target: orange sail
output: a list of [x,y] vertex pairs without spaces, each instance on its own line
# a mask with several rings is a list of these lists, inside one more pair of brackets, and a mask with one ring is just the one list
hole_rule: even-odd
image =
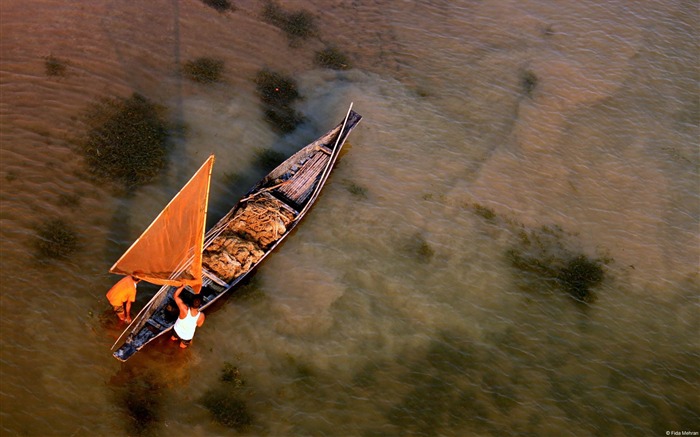
[[179,286],[190,285],[196,292],[200,291],[202,283],[202,255],[210,182],[214,157],[212,154],[208,159],[144,232],[111,268],[111,273],[135,276],[154,284]]

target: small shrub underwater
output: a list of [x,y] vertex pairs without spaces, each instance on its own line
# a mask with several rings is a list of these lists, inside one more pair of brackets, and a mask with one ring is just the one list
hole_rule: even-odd
[[347,56],[334,47],[329,47],[321,51],[316,52],[314,60],[316,64],[324,68],[336,70],[347,70],[351,68],[351,64]]
[[65,76],[67,65],[66,61],[55,57],[50,55],[45,58],[45,72],[47,76],[58,76],[60,77]]
[[35,246],[38,256],[56,259],[61,259],[66,258],[77,250],[78,246],[78,237],[74,227],[62,219],[49,219],[40,225],[37,231]]
[[164,109],[136,92],[128,98],[106,99],[93,107],[88,115],[89,130],[86,141],[80,146],[91,174],[101,179],[106,179],[121,185],[129,190],[151,182],[166,165],[169,151],[168,138],[169,140],[168,125],[164,119]]
[[519,246],[510,249],[506,252],[506,256],[511,266],[532,279],[536,288],[558,288],[564,291],[577,302],[593,303],[596,297],[592,289],[602,283],[605,277],[603,266],[611,260],[594,259],[564,247],[561,241],[562,235],[560,230],[545,228],[540,232],[521,232]]
[[249,427],[253,422],[253,418],[248,410],[247,405],[242,398],[241,389],[245,384],[237,368],[229,362],[225,362],[219,379],[221,383],[219,386],[206,392],[200,401],[209,411],[217,422],[223,425],[237,430],[242,431]]
[[302,10],[293,12],[286,11],[277,3],[273,1],[267,1],[262,12],[263,19],[267,22],[279,28],[287,34],[291,45],[295,45],[301,40],[309,38],[317,33],[315,22],[313,15],[307,11]]
[[229,0],[202,0],[203,3],[211,7],[219,12],[224,12],[228,10],[235,10],[235,8]]
[[304,121],[304,116],[292,108],[292,104],[300,98],[296,82],[292,79],[281,74],[267,69],[261,69],[255,77],[256,91],[262,103],[266,119],[272,126],[282,133],[288,133],[292,131],[300,124]]
[[207,84],[219,81],[224,69],[224,62],[218,59],[206,57],[201,57],[196,59],[188,61],[183,65],[183,74],[189,79],[195,82],[203,84]]

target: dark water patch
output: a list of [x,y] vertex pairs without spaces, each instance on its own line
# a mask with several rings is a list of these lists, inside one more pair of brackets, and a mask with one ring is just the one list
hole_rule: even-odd
[[314,61],[316,65],[325,68],[336,70],[347,70],[352,68],[349,58],[345,54],[335,47],[328,47],[315,53]]
[[436,376],[416,373],[411,375],[414,379],[415,388],[405,396],[399,404],[391,408],[387,415],[388,421],[404,432],[414,435],[428,436],[439,435],[442,427],[447,420],[449,408],[453,403],[454,392],[448,383]]
[[386,367],[385,363],[371,362],[365,365],[357,372],[353,375],[352,382],[353,386],[362,389],[370,388],[376,386],[379,381],[379,374],[384,367]]
[[12,170],[10,170],[5,173],[5,180],[9,183],[13,182],[19,178],[18,173]]
[[38,226],[34,244],[37,258],[42,259],[47,258],[54,259],[64,259],[75,253],[79,246],[79,241],[78,234],[74,226],[61,218],[51,218],[46,220]]
[[229,187],[238,185],[239,184],[244,180],[244,178],[240,173],[231,171],[227,171],[223,176],[222,179],[224,184]]
[[244,386],[245,382],[241,376],[240,370],[230,362],[224,362],[224,365],[221,371],[220,377],[220,381],[230,383],[236,388]]
[[163,402],[165,385],[158,374],[153,371],[145,371],[141,368],[135,367],[131,368],[122,368],[110,381],[116,404],[123,412],[126,423],[126,435],[150,436],[159,435],[160,426],[163,420]]
[[270,148],[260,148],[255,151],[255,154],[253,164],[265,172],[268,172],[276,167],[286,159],[286,155],[280,152]]
[[265,115],[266,121],[280,133],[289,133],[295,130],[297,126],[304,122],[305,120],[304,116],[290,107],[276,107],[270,106],[265,109]]
[[66,75],[67,65],[67,61],[50,55],[44,58],[45,74],[48,76],[57,77],[62,77]]
[[59,195],[57,199],[57,204],[60,206],[67,207],[71,209],[75,209],[79,207],[82,201],[82,197],[80,193],[76,193],[68,194],[64,193]]
[[210,7],[211,7],[219,12],[234,11],[236,10],[235,6],[228,0],[202,0],[203,3]]
[[591,303],[595,301],[596,297],[593,289],[601,284],[605,277],[604,264],[611,263],[612,259],[600,258],[593,258],[572,249],[565,239],[571,237],[566,234],[559,227],[553,226],[534,230],[522,229],[518,235],[518,242],[506,252],[506,257],[511,266],[519,273],[518,281],[521,288],[530,290],[534,289],[549,290],[556,288],[563,290],[571,297],[578,302]]
[[263,105],[266,121],[280,133],[288,133],[292,131],[300,124],[304,121],[303,115],[292,108],[293,103],[301,97],[298,91],[298,87],[295,80],[280,73],[266,69],[258,71],[254,80],[257,93]]
[[521,80],[521,85],[524,92],[528,97],[532,97],[533,94],[538,84],[539,80],[538,76],[530,70],[527,70],[522,73]]
[[343,182],[344,187],[355,197],[361,199],[367,199],[368,195],[368,191],[366,187],[359,185],[355,182],[347,180]]
[[263,7],[262,14],[264,20],[269,23],[279,28],[286,33],[291,46],[299,45],[300,41],[317,34],[317,28],[314,16],[306,10],[290,11],[285,10],[275,1],[268,0]]
[[558,272],[557,277],[558,281],[562,288],[572,296],[575,300],[585,302],[593,300],[591,289],[601,284],[604,278],[604,272],[600,260],[591,259],[584,255],[579,255],[568,261]]
[[207,408],[217,422],[223,425],[238,431],[243,431],[249,428],[254,422],[254,417],[250,412],[245,399],[245,392],[243,389],[245,383],[238,368],[231,363],[225,362],[221,371],[219,381],[219,385],[207,391],[200,400],[201,404]]
[[110,181],[130,190],[153,181],[166,166],[169,152],[169,127],[164,118],[165,108],[157,105],[138,93],[134,93],[128,98],[118,98],[106,99],[94,105],[88,113],[87,120],[90,128],[86,140],[80,147],[91,173],[98,178]]
[[435,253],[435,251],[422,234],[416,233],[404,241],[400,248],[401,252],[405,255],[422,263],[426,263],[431,261]]
[[188,79],[198,83],[205,84],[213,83],[219,81],[224,70],[224,61],[219,59],[207,57],[200,57],[193,60],[187,61],[183,66],[183,73]]
[[265,293],[261,277],[258,275],[253,274],[246,277],[235,290],[230,297],[238,304],[249,303],[255,303],[264,300],[267,296]]
[[475,202],[472,206],[474,213],[483,218],[490,221],[495,220],[496,216],[495,212],[491,209]]
[[291,104],[295,101],[300,98],[296,81],[290,77],[284,75],[267,69],[263,69],[256,74],[255,81],[257,91],[259,96],[263,103],[274,106],[287,106]]
[[286,355],[287,365],[287,370],[296,382],[305,385],[312,383],[317,378],[317,372],[313,369],[312,365],[304,361],[299,358],[289,354]]
[[388,409],[386,419],[402,434],[429,436],[471,432],[496,432],[495,420],[502,416],[494,411],[509,412],[517,402],[515,391],[506,373],[498,365],[492,352],[485,346],[472,343],[468,336],[455,332],[444,331],[431,343],[425,353],[404,363],[408,369],[399,379],[411,388],[398,403]]

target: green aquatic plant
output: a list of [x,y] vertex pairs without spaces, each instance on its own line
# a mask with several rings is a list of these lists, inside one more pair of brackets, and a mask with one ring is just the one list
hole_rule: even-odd
[[151,182],[167,164],[168,152],[169,127],[164,118],[164,109],[136,92],[128,98],[106,99],[92,107],[87,120],[90,128],[85,142],[80,146],[89,169],[96,177],[113,181],[129,189]]
[[268,0],[263,7],[262,16],[265,21],[279,28],[285,32],[290,40],[290,43],[294,44],[299,40],[306,39],[317,33],[315,20],[312,14],[307,11],[303,10],[292,12],[285,11],[276,1]]
[[604,275],[604,271],[600,261],[591,259],[583,255],[578,255],[567,262],[565,266],[558,271],[557,278],[562,287],[566,291],[575,299],[579,301],[590,302],[593,297],[591,289],[599,285],[603,281]]
[[601,259],[595,259],[567,248],[563,242],[564,234],[559,227],[544,227],[540,230],[528,232],[522,230],[519,235],[519,245],[506,250],[506,258],[512,267],[526,276],[520,276],[521,285],[527,284],[526,288],[545,289],[559,288],[567,293],[577,301],[590,303],[596,299],[593,289],[602,283],[604,279],[604,272],[603,265],[613,261],[609,258]]
[[491,209],[487,207],[481,205],[475,202],[472,206],[475,213],[485,219],[490,221],[495,219],[497,217],[496,216],[495,212]]
[[253,422],[253,417],[248,410],[247,405],[243,398],[242,388],[245,383],[238,368],[229,362],[224,362],[219,379],[222,384],[207,391],[201,399],[201,403],[208,409],[215,419],[218,422],[225,426],[241,431],[247,429]]
[[321,67],[336,70],[346,70],[351,68],[351,64],[347,56],[336,48],[334,47],[328,47],[323,50],[316,52],[314,62]]
[[39,256],[57,259],[66,258],[77,250],[78,246],[78,236],[73,226],[59,218],[45,220],[40,226],[37,231],[37,237],[35,241],[35,246]]
[[230,362],[225,362],[221,372],[220,379],[223,382],[227,382],[233,384],[234,387],[242,387],[245,383],[241,376],[239,369]]
[[276,72],[271,71],[267,69],[262,69],[256,75],[254,81],[256,85],[256,91],[262,103],[266,119],[271,125],[283,133],[287,133],[293,131],[304,119],[303,115],[292,108],[292,104],[300,98],[296,83],[293,79]]
[[67,65],[66,61],[62,60],[51,55],[45,57],[44,66],[45,64],[45,72],[47,76],[65,76]]
[[228,10],[235,10],[234,5],[228,0],[202,0],[204,4],[205,4],[213,8],[219,12],[224,12]]
[[349,181],[345,183],[345,185],[346,189],[353,195],[359,198],[367,198],[367,194],[368,192],[367,188],[361,186],[353,182]]
[[421,262],[426,263],[430,261],[433,257],[435,252],[423,235],[417,233],[406,241],[403,243],[403,252]]
[[296,82],[291,78],[280,73],[265,69],[261,69],[256,75],[254,81],[256,85],[256,89],[259,96],[263,103],[273,106],[279,107],[291,105],[295,101],[300,98]]
[[521,81],[522,87],[526,95],[531,97],[537,85],[539,80],[537,76],[533,71],[527,70],[522,74]]
[[202,403],[212,415],[216,421],[223,425],[237,430],[242,431],[249,427],[253,422],[253,418],[248,409],[246,402],[237,394],[226,387],[219,387],[205,393],[201,401]]
[[201,57],[196,59],[188,61],[183,65],[183,71],[186,77],[192,81],[204,84],[212,83],[219,81],[224,69],[224,61],[215,58],[205,57]]

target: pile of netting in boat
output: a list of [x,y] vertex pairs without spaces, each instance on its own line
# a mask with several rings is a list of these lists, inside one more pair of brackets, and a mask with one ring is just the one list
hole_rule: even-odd
[[292,221],[294,217],[292,213],[282,207],[282,203],[273,197],[268,195],[262,195],[248,202],[245,207],[238,210],[229,225],[229,229],[249,240],[256,242],[259,246],[264,248],[279,239],[287,230],[286,226]]
[[237,211],[225,230],[206,248],[203,254],[203,266],[227,282],[248,271],[265,253],[263,249],[278,240],[287,230],[287,225],[295,218],[291,212],[283,208],[278,200],[268,195],[263,194],[251,200],[243,207]]

